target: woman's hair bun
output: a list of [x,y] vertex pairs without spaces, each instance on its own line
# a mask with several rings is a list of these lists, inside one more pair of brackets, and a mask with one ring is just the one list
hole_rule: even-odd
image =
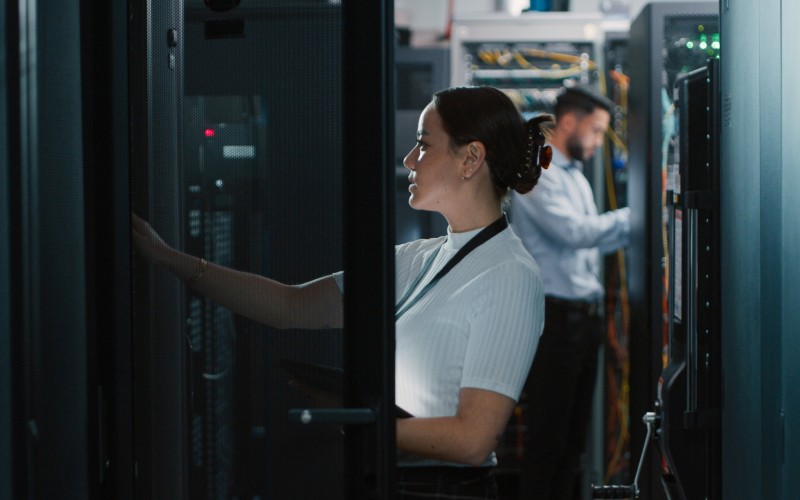
[[524,158],[520,162],[520,168],[515,177],[509,184],[511,188],[521,194],[529,193],[537,183],[541,173],[542,168],[540,154],[544,147],[544,142],[549,139],[552,130],[554,125],[554,119],[552,115],[548,114],[541,114],[529,119],[525,124],[525,136],[524,140],[526,145]]

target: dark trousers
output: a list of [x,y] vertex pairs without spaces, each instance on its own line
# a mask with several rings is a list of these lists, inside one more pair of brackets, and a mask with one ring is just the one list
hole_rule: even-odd
[[555,299],[547,299],[546,304],[545,326],[524,391],[528,400],[525,449],[520,468],[519,499],[548,499],[571,500],[579,498],[582,461],[591,416],[593,392],[596,380],[598,350],[602,340],[601,322],[597,313],[585,305],[571,304]]
[[397,496],[398,500],[415,499],[427,499],[494,500],[498,498],[497,486],[493,467],[461,467],[442,466],[438,467],[397,467]]

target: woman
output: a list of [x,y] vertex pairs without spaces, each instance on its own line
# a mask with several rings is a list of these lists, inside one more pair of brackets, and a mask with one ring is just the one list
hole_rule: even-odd
[[[439,91],[420,116],[416,145],[403,161],[409,172],[409,203],[414,209],[439,211],[449,223],[448,236],[416,241],[396,246],[396,404],[415,416],[397,420],[398,493],[401,498],[455,498],[497,498],[493,469],[496,459],[493,451],[507,424],[530,367],[543,326],[543,293],[538,268],[508,225],[502,210],[512,189],[522,193],[530,191],[549,162],[549,147],[544,146],[543,125],[551,118],[543,116],[526,123],[507,95],[491,87],[461,87]],[[343,326],[343,276],[341,272],[299,285],[285,285],[263,277],[218,266],[168,247],[146,222],[134,217],[133,239],[139,251],[149,260],[168,269],[198,292],[244,316],[278,328],[326,328]]]

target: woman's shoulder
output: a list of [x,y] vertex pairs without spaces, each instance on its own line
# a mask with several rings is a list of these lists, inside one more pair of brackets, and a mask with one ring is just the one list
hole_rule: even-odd
[[[535,303],[543,307],[544,287],[539,268],[535,260],[527,251],[513,232],[505,233],[488,247],[481,260],[480,271],[472,276],[469,285],[470,293],[477,293],[483,306],[479,313],[485,312],[492,308],[498,308],[516,316],[519,303],[530,304]],[[532,316],[528,320],[533,321]]]
[[[496,237],[492,239],[480,253],[481,257],[475,261],[473,270],[475,279],[485,284],[490,282],[503,283],[503,286],[523,287],[533,289],[537,289],[542,286],[541,275],[539,267],[535,260],[524,247],[516,234],[511,231],[505,231]],[[509,283],[516,283],[514,286]]]
[[437,247],[446,239],[446,235],[438,237],[414,240],[409,242],[398,244],[395,247],[395,253],[397,257],[404,255],[414,255],[428,251]]
[[525,247],[521,240],[510,226],[508,230],[503,233],[504,237],[499,243],[503,245],[506,249],[507,256],[507,260],[516,264],[529,269],[538,275],[539,271],[538,265],[533,257]]

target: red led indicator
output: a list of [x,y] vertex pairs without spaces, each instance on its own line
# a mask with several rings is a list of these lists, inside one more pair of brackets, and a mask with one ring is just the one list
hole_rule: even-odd
[[208,129],[205,129],[205,136],[208,137],[213,137],[215,134],[215,130],[210,128],[206,128]]

